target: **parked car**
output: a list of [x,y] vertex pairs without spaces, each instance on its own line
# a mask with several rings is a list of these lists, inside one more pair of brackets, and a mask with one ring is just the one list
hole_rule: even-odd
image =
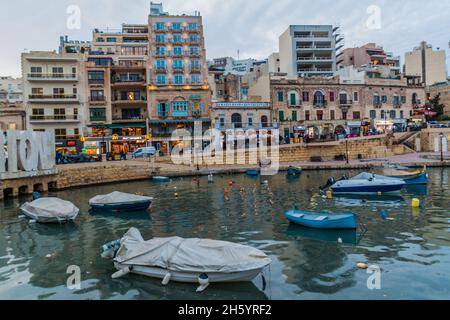
[[143,148],[140,148],[133,153],[132,156],[134,158],[141,158],[146,157],[155,156],[157,151],[155,147],[147,147]]

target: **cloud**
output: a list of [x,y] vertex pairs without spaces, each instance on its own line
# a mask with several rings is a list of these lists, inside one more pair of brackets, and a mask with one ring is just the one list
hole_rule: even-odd
[[[379,0],[341,0],[337,1],[321,0],[312,1],[302,0],[165,0],[164,9],[174,13],[200,11],[203,17],[207,54],[208,58],[224,56],[237,56],[238,49],[243,57],[262,59],[278,49],[278,36],[292,24],[339,24],[344,35],[346,47],[360,46],[368,42],[374,42],[403,57],[405,52],[410,50],[424,40],[436,47],[448,49],[450,22],[450,2],[438,0],[399,0],[395,1]],[[6,1],[0,13],[0,34],[5,45],[0,53],[0,75],[21,75],[20,64],[20,54],[24,49],[33,50],[57,50],[59,36],[67,34],[72,38],[82,40],[90,40],[93,28],[120,28],[122,23],[148,23],[149,0],[120,1],[116,0],[61,0],[57,1],[47,0]],[[70,30],[66,29],[67,5],[77,4],[80,8],[82,25],[80,30]],[[381,11],[381,28],[377,30],[367,30],[366,23],[368,18],[367,9],[371,5],[379,6]]]

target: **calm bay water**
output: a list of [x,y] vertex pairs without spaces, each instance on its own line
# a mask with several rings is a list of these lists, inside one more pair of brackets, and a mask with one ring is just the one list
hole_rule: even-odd
[[[73,202],[82,210],[75,223],[64,225],[30,225],[26,219],[18,219],[19,207],[27,198],[0,203],[0,299],[450,299],[450,169],[430,169],[431,183],[426,187],[411,187],[394,196],[338,197],[328,201],[319,195],[318,188],[331,176],[340,177],[345,173],[352,175],[358,173],[338,171],[305,172],[299,180],[288,180],[284,174],[267,178],[269,186],[261,185],[259,179],[255,180],[245,176],[215,176],[215,184],[208,184],[206,177],[196,181],[190,178],[175,179],[168,185],[155,184],[149,181],[85,188],[51,194]],[[268,285],[263,292],[261,276],[252,283],[234,284],[214,284],[202,294],[195,294],[196,285],[171,283],[166,287],[160,286],[160,281],[136,275],[130,275],[114,281],[111,276],[115,271],[111,261],[100,259],[100,248],[104,243],[120,238],[131,227],[139,228],[144,238],[173,236],[209,238],[236,242],[256,247],[267,253],[274,261],[264,272]],[[290,225],[283,216],[284,212],[295,207],[315,211],[353,212],[358,214],[359,222],[366,226],[367,232],[327,232],[310,230]],[[138,192],[155,197],[155,202],[148,213],[107,215],[89,213],[88,200],[95,195],[108,193],[116,190],[133,193]],[[377,265],[381,268],[381,290],[368,290],[366,285],[369,274],[354,267],[359,261]],[[66,286],[69,265],[78,265],[82,272],[81,290],[69,290]],[[411,200],[416,197],[422,199],[426,207],[414,211],[411,207]],[[223,193],[230,180],[235,182],[227,197]]]

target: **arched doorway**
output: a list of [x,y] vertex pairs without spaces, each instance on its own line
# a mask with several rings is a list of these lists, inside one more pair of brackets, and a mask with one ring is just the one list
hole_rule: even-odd
[[231,119],[233,126],[233,128],[242,128],[242,116],[240,114],[236,113],[232,115]]

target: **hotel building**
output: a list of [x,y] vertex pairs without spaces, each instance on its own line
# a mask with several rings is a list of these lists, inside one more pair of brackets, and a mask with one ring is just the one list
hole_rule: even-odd
[[185,129],[193,132],[194,122],[202,122],[204,131],[211,127],[210,110],[210,90],[207,80],[207,72],[206,55],[203,32],[202,18],[199,13],[175,15],[164,12],[161,4],[152,3],[148,26],[149,30],[148,78],[148,91],[149,122],[153,144],[165,153],[169,153],[174,144],[179,143],[171,138],[172,132],[177,129]]
[[6,77],[0,77],[0,130],[24,130],[26,125],[25,120],[25,111],[23,107],[22,79],[18,78]]

